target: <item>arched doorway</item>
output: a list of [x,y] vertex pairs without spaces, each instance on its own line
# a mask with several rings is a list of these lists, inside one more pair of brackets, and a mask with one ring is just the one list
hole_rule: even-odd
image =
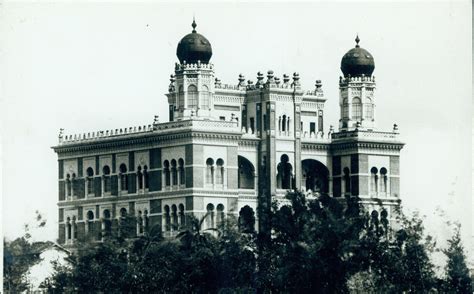
[[250,161],[244,157],[240,156],[238,156],[238,188],[241,189],[255,189],[255,178],[254,180],[255,171],[254,167]]
[[302,186],[306,188],[306,190],[310,190],[317,193],[329,193],[329,171],[327,167],[319,161],[312,159],[307,159],[302,161]]
[[281,189],[292,189],[293,175],[292,171],[293,169],[292,165],[289,162],[289,158],[287,154],[283,154],[280,159],[280,162],[277,167],[277,187]]

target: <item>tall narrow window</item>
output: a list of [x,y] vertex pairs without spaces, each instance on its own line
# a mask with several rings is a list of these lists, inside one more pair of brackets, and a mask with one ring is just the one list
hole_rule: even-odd
[[366,98],[367,102],[366,100],[364,111],[364,115],[365,119],[369,120],[373,119],[373,107],[372,100],[370,98]]
[[107,165],[103,167],[102,184],[102,186],[103,194],[108,193],[111,191],[110,171],[109,165],[108,167]]
[[198,94],[196,86],[192,85],[191,84],[188,88],[188,94],[187,92],[188,98],[188,108],[196,109],[198,105]]
[[143,217],[142,212],[140,209],[137,214],[136,222],[137,228],[137,235],[143,235],[144,231],[143,224]]
[[184,161],[181,157],[178,161],[178,166],[179,180],[179,184],[181,185],[185,185],[186,181],[185,176]]
[[206,161],[206,184],[213,184],[214,182],[214,162],[212,158],[208,158]]
[[111,230],[112,226],[111,219],[111,214],[109,210],[107,209],[103,211],[103,215],[102,228],[103,236],[107,237],[111,235]]
[[178,185],[178,178],[177,167],[177,163],[175,159],[171,160],[171,169],[172,185]]
[[93,236],[94,228],[93,230],[94,222],[93,224],[94,217],[94,213],[92,211],[88,211],[87,214],[87,222],[86,226],[87,234],[88,234],[93,238],[94,234]]
[[172,225],[172,229],[175,230],[179,229],[178,228],[178,217],[177,206],[173,204],[171,208]]
[[376,167],[372,167],[371,170],[371,178],[370,180],[371,194],[375,195],[377,194],[378,186],[378,170]]
[[359,121],[361,121],[362,117],[362,106],[361,101],[359,98],[355,97],[352,101],[352,120]]
[[312,134],[316,132],[316,123],[314,122],[310,122],[310,134]]
[[76,178],[76,174],[74,173],[72,173],[71,184],[71,192],[70,196],[73,197],[74,197],[74,196],[76,192],[76,187],[77,189],[76,185],[77,183]]
[[72,230],[71,219],[68,217],[66,221],[66,239],[69,240],[72,238],[71,233],[72,235]]
[[224,162],[223,160],[219,158],[216,162],[216,183],[222,185],[224,184]]
[[76,216],[73,216],[72,221],[72,229],[73,231],[72,236],[73,234],[72,238],[75,240],[77,239],[78,233],[77,225]]
[[263,123],[264,131],[268,130],[268,128],[267,115],[265,114],[263,114]]
[[186,224],[185,217],[184,206],[183,204],[179,204],[179,224],[181,228],[185,226]]
[[323,132],[324,128],[322,127],[324,127],[323,122],[323,111],[321,110],[319,111],[318,122],[318,130],[319,132]]
[[67,174],[66,177],[66,198],[72,196],[72,186],[71,181],[70,174]]
[[287,126],[287,119],[286,115],[283,115],[282,118],[282,131],[284,132],[288,129],[286,128]]
[[346,97],[343,101],[342,108],[342,117],[345,118],[349,118],[349,105],[348,100]]
[[184,95],[183,86],[181,86],[179,87],[178,96],[178,108],[183,109],[184,109],[185,105],[185,101],[184,97],[185,97]]
[[167,205],[165,205],[164,210],[164,217],[165,229],[166,231],[170,231],[171,230],[170,219],[171,221],[170,214],[170,207]]
[[216,223],[218,228],[223,226],[224,224],[225,217],[224,212],[224,205],[222,204],[218,204],[217,207]]
[[94,192],[94,177],[93,179],[94,174],[93,170],[90,166],[86,171],[87,176],[86,179],[86,195],[92,195]]
[[208,87],[205,85],[202,86],[202,91],[200,97],[201,98],[200,107],[202,109],[208,109],[210,108],[209,103],[210,105],[210,93]]
[[147,165],[145,165],[143,171],[143,177],[144,185],[145,189],[149,189],[149,180],[148,169]]
[[121,164],[119,168],[120,174],[120,190],[123,191],[127,191],[128,189],[128,181],[127,168],[125,164]]
[[137,174],[136,172],[137,177],[137,181],[138,189],[141,190],[143,189],[143,177],[142,170],[141,166],[138,166],[137,169]]
[[255,131],[255,121],[254,117],[251,117],[250,119],[250,123],[251,133],[253,134]]
[[388,188],[387,187],[387,182],[388,178],[387,177],[387,169],[383,167],[380,169],[381,183],[381,189],[380,189],[382,193],[387,193]]
[[350,175],[350,171],[346,166],[343,171],[343,190],[344,194],[350,194],[351,190]]
[[207,223],[207,228],[215,228],[215,224],[214,205],[210,203],[209,203],[206,208],[207,212],[207,217],[206,215]]
[[163,169],[165,186],[170,186],[171,184],[170,169],[170,165],[168,160],[165,160],[163,164]]

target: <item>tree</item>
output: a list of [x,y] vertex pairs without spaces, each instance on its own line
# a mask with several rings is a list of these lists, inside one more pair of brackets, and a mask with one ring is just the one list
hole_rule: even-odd
[[453,236],[448,240],[449,248],[442,250],[447,257],[447,263],[445,269],[444,290],[450,293],[472,293],[472,289],[471,280],[468,268],[466,264],[466,259],[463,246],[461,242],[460,229],[460,225],[456,224]]

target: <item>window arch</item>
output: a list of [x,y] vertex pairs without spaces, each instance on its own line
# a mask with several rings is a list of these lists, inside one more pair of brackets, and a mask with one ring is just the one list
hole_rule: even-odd
[[217,226],[218,227],[222,227],[224,224],[225,219],[224,206],[223,204],[218,204],[216,208],[217,208],[216,222]]
[[170,207],[167,205],[165,205],[164,210],[164,217],[165,229],[166,231],[170,231],[171,230],[170,219],[171,221],[170,214]]
[[179,225],[178,224],[178,214],[177,207],[174,203],[171,207],[171,211],[172,225],[173,230],[177,230]]
[[141,190],[144,188],[143,183],[143,175],[141,166],[139,166],[138,165],[136,174],[137,178],[137,181],[138,189]]
[[111,219],[111,214],[109,210],[107,209],[103,211],[103,217],[102,226],[103,236],[107,236],[106,237],[111,235],[112,224]]
[[345,118],[349,118],[349,103],[347,98],[345,98],[343,99],[342,110],[342,117]]
[[108,167],[107,165],[103,167],[102,186],[102,188],[103,194],[111,191],[110,171],[109,165]]
[[370,171],[371,172],[371,176],[370,181],[371,179],[370,185],[372,194],[377,194],[378,190],[378,170],[376,167],[372,167]]
[[121,164],[119,168],[120,174],[120,190],[123,191],[127,191],[128,189],[128,181],[127,168],[125,164]]
[[286,131],[287,120],[287,116],[285,115],[282,116],[281,130],[284,132]]
[[359,121],[362,119],[362,106],[360,98],[356,97],[352,99],[352,120]]
[[373,119],[373,112],[374,106],[371,98],[366,98],[366,101],[364,109],[364,115],[365,119],[369,119],[369,120]]
[[381,184],[381,192],[386,193],[387,193],[387,180],[388,182],[387,173],[387,169],[384,167],[383,166],[380,170]]
[[255,231],[255,214],[254,210],[250,206],[246,205],[240,209],[239,214],[238,222],[240,230],[245,233],[250,233]]
[[86,195],[90,195],[94,193],[94,178],[93,180],[94,172],[93,170],[90,166],[86,171]]
[[277,167],[277,184],[278,188],[285,189],[291,189],[292,187],[293,174],[292,173],[292,166],[289,162],[289,158],[287,154],[283,154],[280,158],[280,162]]
[[198,96],[197,87],[194,85],[190,85],[187,90],[188,98],[188,103],[187,107],[189,108],[196,109],[198,105]]
[[216,177],[216,183],[222,185],[224,184],[224,160],[220,158],[216,161],[216,172],[217,170]]
[[179,184],[181,185],[185,185],[186,181],[185,176],[184,161],[181,157],[178,161],[178,170]]
[[179,223],[180,227],[184,227],[186,223],[185,217],[184,206],[183,204],[179,204],[178,208],[179,210]]
[[94,218],[94,214],[93,212],[89,210],[86,215],[86,222],[87,220],[86,226],[86,230],[87,234],[91,234],[93,231],[94,222],[93,224]]
[[214,205],[211,203],[209,203],[206,208],[207,212],[207,218],[206,216],[207,222],[207,228],[214,228],[215,226],[215,218]]
[[172,185],[178,185],[178,178],[177,167],[177,163],[175,159],[174,159],[172,160],[171,161],[171,171]]
[[206,161],[206,184],[213,184],[214,182],[214,161],[212,158],[208,158]]
[[66,238],[67,240],[71,240],[72,238],[72,226],[70,217],[67,217],[66,224]]
[[200,104],[200,108],[203,109],[209,109],[210,107],[210,95],[209,88],[205,85],[202,86],[202,91],[200,97],[201,99]]
[[255,189],[255,169],[251,162],[249,160],[242,156],[238,156],[238,188],[241,189]]
[[163,164],[164,169],[163,170],[165,181],[165,186],[169,186],[171,185],[170,174],[170,165],[168,160],[165,160]]

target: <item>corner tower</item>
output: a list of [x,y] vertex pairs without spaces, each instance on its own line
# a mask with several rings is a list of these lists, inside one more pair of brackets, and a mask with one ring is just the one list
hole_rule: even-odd
[[340,130],[352,130],[356,128],[371,130],[375,129],[375,92],[376,86],[375,79],[372,75],[375,68],[373,56],[366,50],[359,46],[360,39],[357,35],[356,40],[356,46],[347,52],[343,57],[341,61],[341,67],[344,77],[340,77],[339,85],[340,93]]
[[196,31],[197,24],[193,19],[192,28],[192,32],[183,37],[178,44],[177,49],[177,56],[180,62],[175,64],[175,74],[171,76],[168,96],[169,110],[169,120],[172,121],[186,119],[195,116],[206,117],[210,117],[212,113],[214,86],[214,72],[213,65],[209,62],[212,55],[212,48],[208,39]]

